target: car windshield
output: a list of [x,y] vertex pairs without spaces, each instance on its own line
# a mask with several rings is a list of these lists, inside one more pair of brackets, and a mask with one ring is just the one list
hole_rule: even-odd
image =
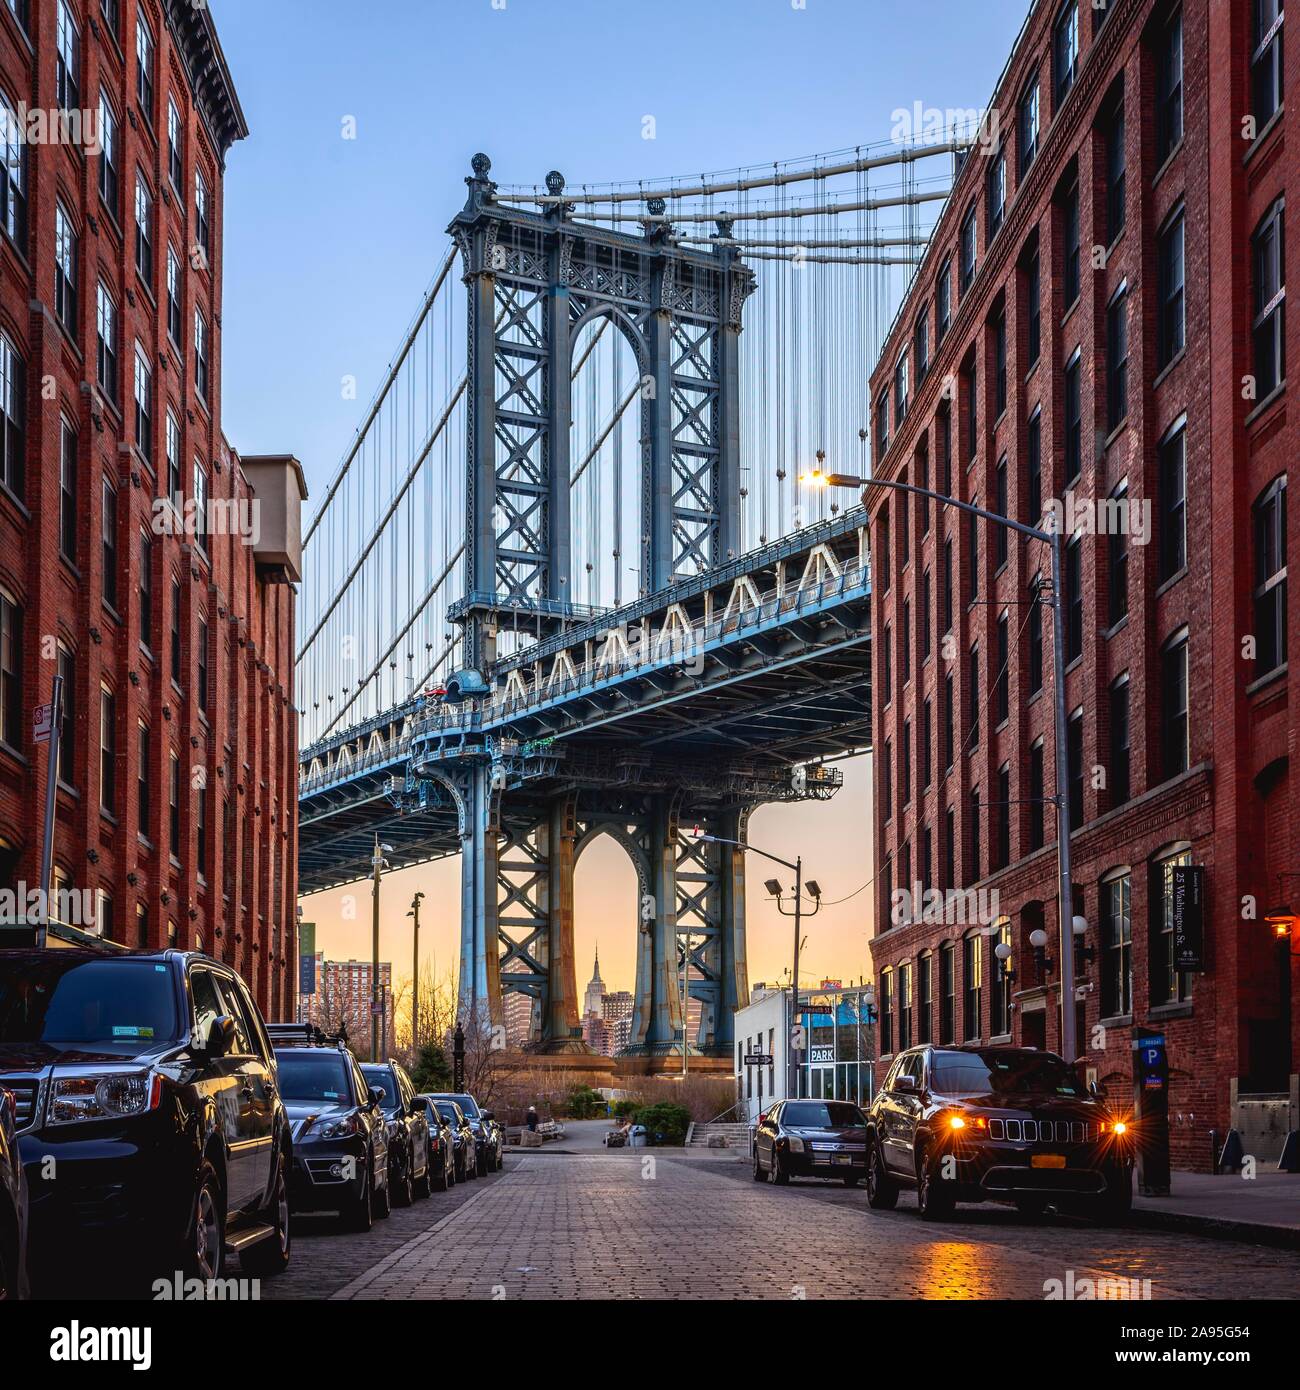
[[451,1097],[468,1119],[477,1119],[480,1112],[472,1096],[458,1094]]
[[0,955],[0,1043],[95,1044],[148,1044],[180,1038],[173,975],[169,966],[153,960],[71,958],[66,961],[44,958],[34,961],[28,956],[6,960]]
[[461,1114],[459,1113],[455,1104],[450,1102],[436,1102],[437,1107],[441,1115],[450,1123],[454,1126],[458,1126],[461,1122]]
[[987,1095],[1017,1095],[1085,1097],[1086,1091],[1075,1072],[1056,1055],[1011,1049],[992,1049],[973,1052],[939,1052],[934,1055],[932,1066],[933,1089],[942,1095],[960,1097]]
[[401,1102],[400,1093],[395,1078],[387,1067],[363,1067],[362,1071],[368,1085],[375,1088],[382,1088],[385,1093],[380,1107],[385,1111],[392,1112],[400,1108]]
[[319,1102],[331,1105],[350,1104],[352,1100],[348,1068],[342,1056],[329,1054],[309,1055],[277,1052],[277,1068],[281,1093],[286,1102]]
[[782,1112],[781,1121],[785,1126],[812,1128],[836,1128],[865,1125],[865,1118],[858,1106],[845,1102],[799,1102],[787,1104]]

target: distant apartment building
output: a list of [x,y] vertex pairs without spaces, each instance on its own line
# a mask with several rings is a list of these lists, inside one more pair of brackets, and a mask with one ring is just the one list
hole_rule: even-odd
[[[300,1018],[332,1034],[344,1027],[354,1049],[362,1058],[369,1055],[372,1012],[373,971],[371,961],[328,961],[322,952],[317,952],[315,967],[316,993],[300,997]],[[392,970],[390,962],[379,962],[380,1003],[382,1008],[381,1057],[392,1053],[394,1036]]]

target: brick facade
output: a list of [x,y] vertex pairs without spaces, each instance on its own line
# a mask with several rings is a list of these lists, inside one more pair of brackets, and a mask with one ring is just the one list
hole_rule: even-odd
[[[0,743],[0,839],[5,883],[38,883],[42,808],[51,748],[32,743],[32,709],[48,700],[58,657],[70,679],[68,753],[61,768],[55,839],[56,883],[104,897],[99,927],[124,945],[200,947],[240,969],[268,1018],[293,1017],[296,873],[296,722],[292,705],[294,592],[232,528],[203,537],[158,517],[154,499],[180,495],[191,504],[203,483],[213,501],[251,504],[250,476],[221,431],[222,183],[226,151],[247,132],[208,10],[175,0],[1,0],[0,91],[12,112],[110,107],[115,116],[111,158],[91,140],[20,142],[6,189],[8,222],[0,239],[0,329],[17,364],[5,438],[18,442],[0,485],[0,581],[17,637],[4,663],[13,690]],[[116,390],[98,340],[100,285],[115,307]],[[74,294],[56,270],[57,237],[67,227]],[[152,377],[143,420],[136,410],[137,355]],[[141,247],[137,231],[137,181],[146,194],[142,220],[152,247]],[[207,342],[206,383],[196,343],[196,316],[201,314]],[[116,170],[117,194],[104,197],[105,160]],[[171,801],[173,756],[179,771],[174,830]],[[101,724],[111,726],[110,757],[102,760]],[[196,174],[207,190],[205,239]],[[141,58],[140,21],[153,42]]]
[[[874,471],[1000,511],[999,462],[1006,460],[1005,514],[1032,525],[1032,419],[1040,411],[1041,499],[1109,499],[1125,483],[1131,503],[1152,502],[1151,543],[1121,542],[1083,527],[1079,545],[1080,652],[1066,668],[1067,711],[1082,714],[1082,819],[1071,836],[1076,909],[1089,922],[1079,980],[1080,1052],[1117,1094],[1130,1093],[1132,1025],[1154,1023],[1169,1037],[1174,1163],[1204,1169],[1210,1162],[1209,1132],[1238,1124],[1237,1093],[1289,1094],[1295,1129],[1300,931],[1292,930],[1290,959],[1264,914],[1286,898],[1299,910],[1300,848],[1289,763],[1297,739],[1296,680],[1285,662],[1242,654],[1256,632],[1257,504],[1297,456],[1297,421],[1288,418],[1286,385],[1250,397],[1242,382],[1263,379],[1253,342],[1258,278],[1255,231],[1296,180],[1297,145],[1286,146],[1284,110],[1243,138],[1243,118],[1252,111],[1252,7],[1212,0],[1114,0],[1106,10],[1078,0],[1076,75],[1058,101],[1056,27],[1071,6],[1044,0],[1032,9],[992,101],[999,137],[969,154],[872,378]],[[1034,746],[1041,739],[1043,796],[1055,794],[1051,608],[1029,602],[1031,580],[1051,573],[1045,545],[1010,534],[1003,559],[993,526],[880,489],[870,495],[875,573],[876,922],[872,961],[898,1044],[900,967],[911,967],[911,1042],[919,1039],[919,976],[929,958],[933,984],[929,1039],[940,1040],[940,953],[953,942],[955,1005],[951,1040],[993,1035],[998,970],[989,929],[1007,927],[1012,953],[1010,1036],[1018,1042],[1059,1048],[1059,972],[1038,969],[1028,933],[1044,926],[1049,960],[1058,956],[1054,806],[1043,806],[1043,838],[1035,839]],[[1206,968],[1183,977],[1167,999],[1163,859],[1180,852],[1206,869]],[[925,922],[892,895],[906,883],[997,891],[996,922]],[[1182,346],[1166,348],[1168,237],[1181,212],[1184,250]],[[966,1032],[963,936],[981,936],[978,1025]],[[1079,475],[1070,479],[1069,363],[1079,353]],[[1173,476],[1180,430],[1185,464],[1185,548],[1177,555]],[[1019,109],[1036,76],[1040,98],[1036,154],[1022,169],[1027,127]],[[960,290],[960,227],[973,207],[978,269]],[[990,165],[1006,153],[1005,213],[991,236]],[[951,266],[951,322],[939,342],[935,298],[942,266]],[[1185,635],[1187,737],[1175,738],[1179,653]],[[1120,720],[1128,677],[1129,796],[1111,715]],[[1031,361],[1032,268],[1036,246],[1040,285],[1039,355]],[[1074,180],[1078,188],[1079,291],[1069,285]],[[1108,944],[1122,938],[1123,878],[1128,877],[1130,968]],[[1031,677],[1034,608],[1043,618],[1041,687]],[[1127,412],[1121,411],[1117,342],[1127,320]],[[1280,626],[1290,653],[1300,652],[1300,623],[1294,603]],[[1001,618],[1006,618],[1006,718],[997,691]],[[954,552],[950,631],[942,582],[945,542]],[[945,687],[953,682],[953,758],[945,756]],[[896,364],[907,353],[907,411],[898,419]],[[1181,74],[1181,135],[1174,130],[1169,78]],[[1124,192],[1111,197],[1117,149],[1124,149]],[[952,876],[945,873],[948,812],[955,826]],[[1284,524],[1295,552],[1300,523],[1294,504]],[[917,322],[924,320],[928,369],[921,375]],[[1181,24],[1181,68],[1169,60]],[[999,360],[1005,360],[1005,408],[999,400]],[[930,702],[928,758],[922,742]]]

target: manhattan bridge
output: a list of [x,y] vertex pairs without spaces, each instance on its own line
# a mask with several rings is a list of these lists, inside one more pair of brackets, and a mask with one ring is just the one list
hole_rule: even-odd
[[[870,748],[870,572],[864,510],[798,485],[807,468],[868,472],[868,374],[974,131],[953,130],[938,142],[887,145],[658,184],[570,186],[553,170],[541,186],[499,186],[487,155],[476,154],[445,256],[306,531],[300,652],[300,891],[308,893],[369,877],[377,836],[394,868],[461,854],[461,1014],[499,1025],[506,991],[531,997],[532,1046],[549,1053],[582,1053],[573,943],[575,863],[596,837],[609,834],[627,853],[638,879],[637,970],[630,1054],[731,1056],[734,1009],[747,1003],[744,850],[749,814],[764,802],[831,798],[843,781],[835,761]],[[698,1036],[686,1038],[678,978],[700,1002]]]

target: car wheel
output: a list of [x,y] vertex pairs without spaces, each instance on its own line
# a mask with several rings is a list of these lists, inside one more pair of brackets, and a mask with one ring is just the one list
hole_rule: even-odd
[[360,1194],[343,1213],[345,1224],[350,1231],[366,1232],[372,1229],[375,1215],[369,1169],[363,1174],[362,1189]]
[[918,1208],[922,1221],[937,1221],[951,1217],[955,1204],[950,1185],[937,1175],[934,1164],[930,1162],[926,1153],[923,1149],[917,1156],[917,1194]]
[[241,1268],[251,1274],[258,1276],[273,1276],[284,1271],[289,1264],[291,1252],[290,1208],[288,1197],[288,1186],[286,1157],[283,1149],[278,1152],[276,1172],[271,1200],[267,1213],[273,1234],[246,1249],[241,1256]]
[[433,1178],[432,1183],[434,1189],[440,1192],[447,1192],[449,1185],[447,1166],[444,1160],[439,1167]]
[[757,1146],[755,1146],[753,1158],[753,1181],[762,1183],[767,1181],[767,1175],[762,1166]]
[[1109,1176],[1106,1191],[1094,1201],[1089,1214],[1101,1224],[1125,1224],[1129,1218],[1132,1208],[1132,1171],[1126,1170],[1122,1173]]
[[426,1165],[424,1173],[412,1183],[415,1197],[419,1199],[427,1199],[431,1193],[431,1175],[426,1157]]
[[205,1280],[220,1278],[223,1264],[224,1220],[221,1186],[214,1169],[205,1159],[199,1170],[190,1222],[182,1255],[181,1265],[186,1277]]
[[400,1174],[395,1177],[390,1165],[389,1183],[392,1193],[393,1205],[400,1207],[408,1207],[412,1205],[413,1199],[413,1188],[410,1170],[410,1161],[402,1163]]
[[892,1210],[896,1205],[899,1193],[898,1182],[888,1174],[883,1161],[883,1153],[878,1143],[869,1140],[867,1159],[867,1194],[868,1204],[871,1208],[879,1210]]
[[777,1185],[788,1185],[790,1181],[790,1174],[779,1152],[774,1150],[772,1162],[772,1180]]

